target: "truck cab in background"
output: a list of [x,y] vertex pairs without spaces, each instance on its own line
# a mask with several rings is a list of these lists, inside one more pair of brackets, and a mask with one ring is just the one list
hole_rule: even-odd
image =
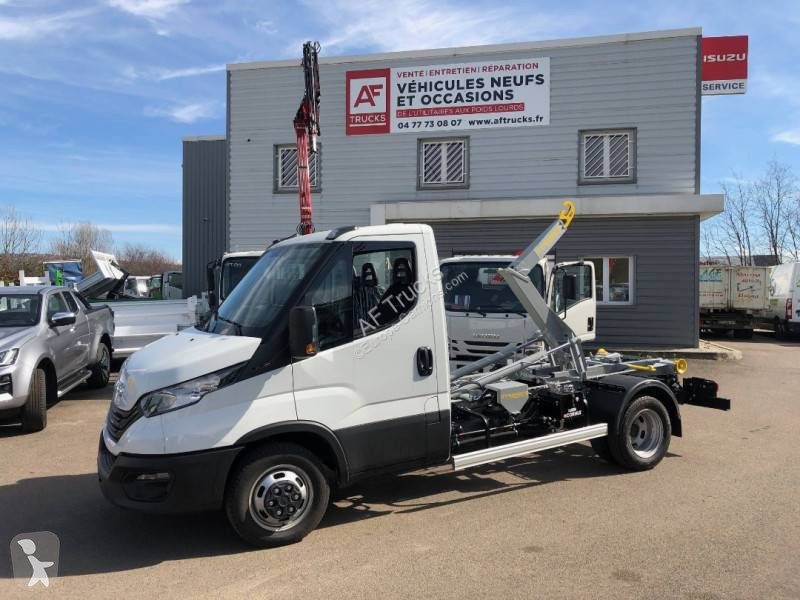
[[800,262],[782,264],[771,268],[769,279],[769,305],[767,321],[767,325],[773,327],[777,338],[783,339],[791,335],[800,335]]
[[216,260],[207,265],[207,288],[209,299],[209,303],[212,309],[220,305],[235,287],[250,270],[263,254],[263,251],[241,251],[226,253]]
[[[523,344],[535,336],[539,331],[498,271],[510,264],[517,257],[509,255],[467,255],[444,259],[440,264],[449,342],[450,370],[458,369],[494,353],[512,343]],[[555,264],[553,257],[545,257],[531,270],[530,277],[539,292],[548,302],[550,306],[572,329],[581,341],[595,340],[596,306],[593,264],[577,262]],[[554,278],[568,277],[575,283],[573,296],[567,299],[552,290],[561,288],[553,285]]]
[[172,300],[183,299],[183,274],[179,271],[170,271],[152,276],[148,281],[149,297],[153,299],[166,300]]

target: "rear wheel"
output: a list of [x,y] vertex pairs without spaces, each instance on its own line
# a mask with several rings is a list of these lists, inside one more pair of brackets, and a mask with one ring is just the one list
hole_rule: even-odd
[[326,511],[330,494],[330,486],[316,457],[303,447],[293,444],[271,444],[253,450],[240,461],[232,474],[226,496],[225,506],[228,519],[234,529],[246,542],[259,547],[269,547],[298,542],[316,527]]
[[739,339],[752,339],[754,333],[752,329],[735,329],[734,332],[734,338]]
[[778,339],[782,340],[787,338],[787,329],[783,320],[776,318],[774,326],[775,336]]
[[43,430],[46,426],[47,422],[47,375],[44,369],[36,368],[33,373],[28,397],[22,409],[22,429],[26,432],[34,432]]
[[91,375],[87,381],[88,385],[93,388],[102,388],[107,385],[110,377],[111,365],[111,350],[105,342],[101,342],[98,346],[98,350],[95,364],[91,368]]
[[671,437],[671,423],[665,407],[658,399],[650,396],[642,396],[632,401],[624,413],[619,431],[608,438],[611,453],[618,464],[629,469],[638,471],[651,469],[662,460],[668,449]]

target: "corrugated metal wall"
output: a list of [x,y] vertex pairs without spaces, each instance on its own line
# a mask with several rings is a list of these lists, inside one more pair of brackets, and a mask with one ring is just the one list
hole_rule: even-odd
[[[685,36],[459,57],[427,58],[321,65],[322,191],[313,197],[317,229],[369,223],[369,205],[383,201],[554,197],[641,194],[696,193],[697,35]],[[345,136],[345,74],[347,70],[548,56],[551,62],[551,125],[450,133],[470,136],[470,187],[466,190],[417,191],[417,138],[416,134]],[[257,249],[276,238],[292,234],[298,222],[297,197],[292,194],[273,194],[273,146],[294,141],[292,120],[302,95],[303,75],[300,66],[229,71],[230,207],[230,249]],[[578,186],[578,132],[583,128],[637,127],[637,183]]]
[[182,258],[184,278],[184,293],[186,297],[199,294],[206,290],[206,264],[226,251],[226,191],[227,143],[224,138],[210,139],[183,140],[183,223]]
[[[597,343],[603,344],[684,347],[696,346],[698,342],[698,263],[699,218],[695,217],[669,218],[613,218],[575,219],[555,250],[559,262],[597,256],[632,256],[634,260],[633,305],[597,306]],[[484,220],[480,221],[432,222],[441,259],[455,254],[478,253],[509,254],[524,249],[552,220]]]

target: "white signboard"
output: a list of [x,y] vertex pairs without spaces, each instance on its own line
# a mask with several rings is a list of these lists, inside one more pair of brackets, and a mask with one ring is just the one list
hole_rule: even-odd
[[549,57],[485,62],[348,71],[346,75],[346,134],[352,135],[424,132],[550,125],[550,80]]

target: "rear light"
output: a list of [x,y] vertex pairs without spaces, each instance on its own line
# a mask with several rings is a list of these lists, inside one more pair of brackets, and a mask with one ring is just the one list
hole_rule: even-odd
[[787,321],[792,319],[792,299],[790,298],[789,297],[786,301],[785,313],[785,317]]

